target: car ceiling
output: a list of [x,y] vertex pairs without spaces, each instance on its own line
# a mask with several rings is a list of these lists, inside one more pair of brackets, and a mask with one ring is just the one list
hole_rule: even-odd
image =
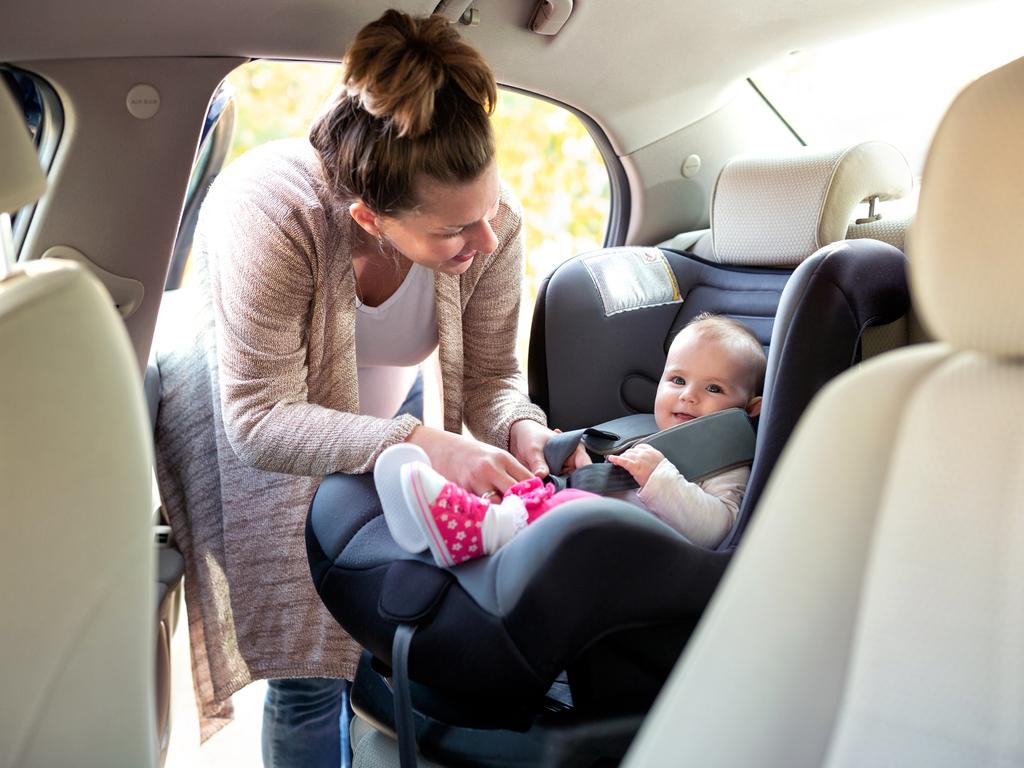
[[[488,57],[501,83],[534,92],[573,106],[590,115],[605,129],[618,155],[627,155],[702,118],[724,103],[732,87],[760,65],[790,51],[966,4],[964,0],[896,0],[870,6],[851,0],[657,0],[633,3],[578,0],[566,25],[554,38],[535,34],[526,29],[536,0],[475,0],[481,23],[460,29]],[[365,0],[113,0],[32,0],[7,11],[0,35],[0,59],[16,63],[36,60],[171,56],[198,57],[225,56],[337,60],[354,33],[390,5],[418,15],[433,12],[437,0],[394,0],[390,3]],[[885,61],[865,61],[866,82],[884,72]]]

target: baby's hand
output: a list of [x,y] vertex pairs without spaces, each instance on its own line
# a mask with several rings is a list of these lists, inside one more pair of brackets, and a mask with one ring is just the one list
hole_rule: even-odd
[[663,454],[656,449],[646,444],[639,444],[618,455],[611,455],[607,457],[609,462],[626,470],[642,488],[645,485],[653,472],[664,458]]

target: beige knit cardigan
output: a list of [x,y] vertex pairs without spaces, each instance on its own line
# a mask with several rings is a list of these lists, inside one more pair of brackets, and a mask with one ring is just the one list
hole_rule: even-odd
[[[351,218],[325,187],[318,159],[308,142],[296,140],[269,144],[237,160],[215,181],[200,216],[193,253],[192,282],[162,313],[155,354],[163,384],[156,436],[158,476],[163,503],[186,563],[185,593],[196,691],[205,739],[231,717],[230,695],[255,679],[281,677],[352,677],[361,648],[333,621],[314,591],[305,554],[304,525],[309,503],[322,475],[369,472],[381,450],[406,438],[419,421],[409,415],[390,420],[360,415],[355,352],[355,287],[351,259]],[[544,423],[543,412],[527,400],[514,350],[522,273],[521,214],[505,189],[493,225],[500,246],[493,254],[478,257],[461,277],[436,273],[435,286],[445,428],[460,433],[464,421],[476,437],[507,449],[511,423],[524,417]]]

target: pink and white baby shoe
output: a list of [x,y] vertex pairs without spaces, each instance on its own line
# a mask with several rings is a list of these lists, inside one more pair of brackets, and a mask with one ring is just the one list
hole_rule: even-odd
[[448,481],[431,468],[420,462],[403,465],[401,474],[403,491],[408,505],[425,533],[430,551],[439,565],[451,566],[484,554],[482,526],[491,504]]
[[406,503],[401,484],[401,470],[404,465],[418,461],[430,466],[430,459],[422,449],[415,445],[403,442],[386,448],[376,460],[373,475],[377,493],[381,503],[384,518],[392,537],[399,547],[406,551],[414,554],[428,550],[427,540],[423,531]]
[[423,462],[412,462],[401,467],[401,484],[408,510],[415,518],[422,530],[435,561],[440,565],[449,567],[492,553],[526,525],[527,515],[521,500],[511,496],[498,505],[492,504],[449,481]]

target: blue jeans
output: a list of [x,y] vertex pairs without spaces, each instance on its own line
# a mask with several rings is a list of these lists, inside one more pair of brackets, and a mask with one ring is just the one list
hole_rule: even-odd
[[[262,755],[265,768],[339,768],[342,764],[342,755],[347,752],[347,728],[350,717],[345,694],[348,684],[346,680],[315,678],[269,679],[264,708],[262,735]],[[343,736],[346,743],[343,750],[342,740]]]
[[[335,768],[351,764],[348,728],[351,718],[351,709],[347,699],[348,681],[321,678],[269,679],[265,702],[261,741],[264,768]],[[415,381],[397,415],[410,414],[422,419],[423,405],[422,374]]]
[[405,400],[396,414],[396,416],[406,414],[414,416],[422,421],[423,415],[423,378],[422,373],[419,373],[408,393]]

